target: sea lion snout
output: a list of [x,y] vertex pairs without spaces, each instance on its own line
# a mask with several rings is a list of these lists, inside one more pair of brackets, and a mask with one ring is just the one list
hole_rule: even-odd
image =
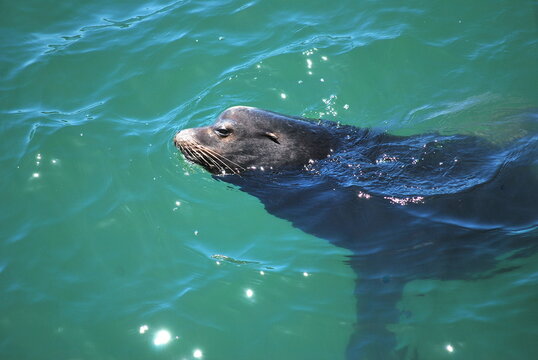
[[193,129],[184,129],[180,131],[179,131],[174,137],[173,141],[175,146],[179,147],[180,144],[188,142],[193,140]]

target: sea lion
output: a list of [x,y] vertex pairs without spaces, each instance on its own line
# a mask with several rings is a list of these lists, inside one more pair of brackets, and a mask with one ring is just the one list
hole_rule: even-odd
[[328,127],[304,118],[294,117],[252,107],[242,106],[235,106],[223,111],[212,126],[182,130],[175,135],[174,142],[187,159],[201,165],[213,174],[236,174],[249,170],[290,169],[299,168],[316,160],[325,158],[341,144],[340,140]]
[[173,141],[188,160],[198,163],[215,175],[216,179],[232,184],[259,199],[269,213],[286,220],[305,232],[350,250],[349,264],[357,274],[355,293],[357,300],[356,330],[349,340],[346,358],[396,359],[416,357],[414,347],[396,346],[396,338],[388,325],[402,322],[411,333],[415,323],[421,323],[420,318],[397,307],[404,288],[410,281],[424,279],[471,279],[511,270],[499,266],[497,258],[525,256],[538,252],[538,206],[537,180],[534,165],[538,156],[538,136],[524,137],[500,148],[477,136],[425,134],[404,137],[373,130],[290,116],[254,108],[240,106],[225,110],[211,126],[179,131]]

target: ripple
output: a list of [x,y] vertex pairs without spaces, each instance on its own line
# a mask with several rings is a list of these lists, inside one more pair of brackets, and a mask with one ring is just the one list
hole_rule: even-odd
[[[535,132],[535,24],[530,6],[514,7],[505,2],[454,9],[435,3],[412,6],[394,2],[308,3],[281,1],[158,1],[133,4],[107,2],[6,4],[3,9],[0,88],[3,92],[0,152],[2,169],[1,260],[3,324],[7,330],[0,351],[16,358],[64,357],[73,358],[124,358],[128,348],[132,358],[237,358],[262,353],[271,358],[344,358],[351,334],[363,325],[356,314],[374,294],[357,298],[352,295],[356,279],[391,285],[390,260],[411,263],[400,272],[413,274],[414,268],[426,268],[441,276],[453,277],[456,270],[475,265],[463,261],[461,253],[487,254],[529,243],[537,229],[530,210],[494,222],[435,208],[435,196],[452,196],[503,183],[517,185],[513,178],[529,179],[517,170],[532,158]],[[311,116],[408,135],[435,131],[448,136],[463,133],[495,140],[511,150],[473,163],[472,171],[456,176],[455,157],[438,158],[440,149],[432,144],[427,150],[430,168],[417,157],[382,152],[372,158],[372,167],[345,169],[347,157],[316,179],[289,190],[311,189],[307,202],[313,203],[308,220],[324,225],[336,198],[323,184],[350,189],[344,201],[383,204],[408,221],[401,228],[372,212],[358,212],[351,223],[369,219],[363,232],[378,227],[386,231],[356,254],[365,265],[382,255],[378,272],[356,275],[350,251],[333,245],[269,214],[258,200],[218,181],[180,158],[170,139],[177,129],[209,124],[222,109],[237,104],[252,105],[292,114]],[[417,292],[403,294],[404,317],[394,320],[402,351],[409,347],[425,358],[481,353],[493,358],[509,348],[513,357],[526,358],[520,349],[532,343],[526,314],[536,276],[523,255],[534,251],[529,246],[512,257],[521,260],[466,280],[411,279],[410,285],[425,281]],[[484,237],[453,245],[448,257],[439,243],[418,231],[424,221],[454,224],[461,231],[478,228]],[[483,323],[493,337],[463,337]],[[522,341],[507,336],[496,324],[509,324]],[[403,239],[404,235],[416,240],[397,244],[396,250],[386,247],[390,239]],[[158,330],[169,331],[168,342],[153,343]],[[31,327],[33,341],[41,347],[22,346]],[[408,143],[410,152],[421,153],[421,141]],[[501,216],[514,204],[492,205]],[[472,292],[478,283],[492,303]],[[414,171],[430,174],[426,181],[417,183]],[[288,212],[303,206],[304,202],[289,202]],[[324,227],[333,237],[339,229]],[[412,203],[421,196],[425,203]],[[495,336],[503,337],[496,347]]]

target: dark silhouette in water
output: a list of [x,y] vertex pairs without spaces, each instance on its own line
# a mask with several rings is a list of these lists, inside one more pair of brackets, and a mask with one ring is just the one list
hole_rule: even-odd
[[538,136],[528,136],[500,149],[476,137],[459,135],[443,136],[434,134],[406,137],[399,137],[353,127],[318,124],[342,141],[329,157],[294,170],[276,171],[245,171],[239,175],[215,176],[219,180],[234,184],[244,191],[260,199],[269,213],[288,220],[303,231],[328,240],[353,252],[348,262],[357,274],[356,288],[357,304],[357,330],[348,345],[348,359],[384,359],[400,357],[395,348],[395,340],[386,325],[398,322],[399,315],[396,304],[401,297],[403,286],[409,281],[419,279],[467,279],[494,275],[486,272],[494,268],[496,257],[510,252],[513,257],[530,255],[537,248],[538,201],[536,163],[538,156]]

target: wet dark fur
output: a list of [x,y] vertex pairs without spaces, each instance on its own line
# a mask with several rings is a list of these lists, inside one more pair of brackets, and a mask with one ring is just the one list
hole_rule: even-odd
[[[533,164],[538,157],[537,136],[519,140],[505,148],[495,147],[476,137],[456,135],[445,137],[433,134],[410,137],[400,137],[352,127],[338,127],[251,108],[236,107],[224,111],[213,126],[181,131],[175,138],[175,142],[187,158],[203,166],[214,174],[228,173],[233,175],[216,177],[260,199],[271,214],[289,220],[294,226],[352,251],[349,262],[357,274],[357,331],[349,341],[348,358],[388,359],[413,357],[405,348],[395,352],[395,338],[387,331],[387,325],[398,322],[403,315],[396,308],[406,282],[417,279],[473,279],[494,275],[492,271],[497,265],[496,257],[508,253],[513,257],[524,256],[534,253],[537,247],[538,204],[537,182]],[[225,124],[231,125],[236,136],[221,137],[214,132]],[[247,171],[253,167],[273,168],[274,171]],[[413,314],[405,314],[405,321],[413,320]]]

